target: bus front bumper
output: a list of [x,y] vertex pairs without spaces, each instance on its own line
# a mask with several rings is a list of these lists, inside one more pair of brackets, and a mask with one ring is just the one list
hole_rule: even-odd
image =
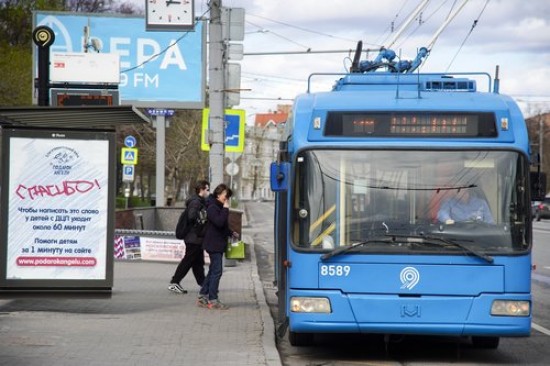
[[328,298],[330,305],[330,313],[303,312],[287,311],[291,331],[317,333],[370,333],[469,336],[503,336],[518,337],[530,335],[531,316],[495,316],[490,314],[493,301],[505,299],[531,301],[530,294],[483,294],[475,297],[455,296],[439,296],[401,297],[397,295],[363,294],[347,294],[334,290],[289,290],[289,297]]

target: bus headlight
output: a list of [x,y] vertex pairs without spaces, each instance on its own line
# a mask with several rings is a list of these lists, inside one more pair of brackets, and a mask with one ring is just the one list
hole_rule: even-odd
[[491,311],[491,315],[504,316],[530,316],[530,301],[522,301],[500,300],[494,300],[492,304]]
[[293,312],[318,313],[331,313],[331,309],[330,302],[328,298],[304,297],[292,297],[290,300],[290,310]]

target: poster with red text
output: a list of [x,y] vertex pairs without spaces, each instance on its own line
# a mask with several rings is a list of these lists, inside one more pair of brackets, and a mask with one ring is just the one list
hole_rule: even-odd
[[10,139],[9,157],[9,188],[2,191],[9,196],[8,209],[6,271],[6,280],[102,280],[106,278],[107,243],[109,151],[109,140],[96,140],[14,137]]

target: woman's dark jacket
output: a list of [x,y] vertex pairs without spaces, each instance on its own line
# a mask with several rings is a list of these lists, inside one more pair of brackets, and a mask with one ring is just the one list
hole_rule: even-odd
[[206,231],[203,242],[203,248],[208,252],[224,252],[228,242],[228,238],[232,233],[228,226],[229,208],[224,208],[222,203],[213,197],[207,202],[207,216],[208,220],[207,222]]

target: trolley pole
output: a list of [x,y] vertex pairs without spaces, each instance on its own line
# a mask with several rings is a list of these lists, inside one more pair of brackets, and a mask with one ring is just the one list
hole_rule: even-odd
[[225,86],[224,75],[224,45],[222,35],[221,10],[222,5],[220,0],[210,0],[211,9],[210,12],[209,35],[209,105],[210,109],[209,116],[209,121],[208,136],[210,147],[209,159],[210,167],[210,181],[212,188],[223,182],[223,167],[225,135],[224,116],[224,90]]

